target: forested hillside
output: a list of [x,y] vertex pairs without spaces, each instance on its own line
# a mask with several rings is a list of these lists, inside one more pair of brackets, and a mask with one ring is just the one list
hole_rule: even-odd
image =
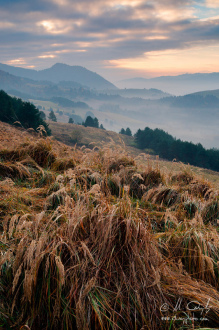
[[197,166],[219,171],[219,150],[215,149],[210,149],[206,150],[201,144],[194,144],[191,142],[185,142],[175,138],[169,134],[160,129],[151,129],[147,127],[143,130],[139,129],[135,135],[137,146],[142,149],[147,148],[152,149],[155,153],[164,158],[172,161],[174,159]]
[[41,125],[43,125],[48,135],[51,133],[47,123],[42,119],[40,115],[40,111],[32,104],[29,102],[24,102],[20,99],[15,98],[11,97],[6,93],[4,91],[0,91],[0,120],[4,122],[12,124],[13,123],[17,121],[19,121],[21,125],[25,128],[31,128],[36,129]]

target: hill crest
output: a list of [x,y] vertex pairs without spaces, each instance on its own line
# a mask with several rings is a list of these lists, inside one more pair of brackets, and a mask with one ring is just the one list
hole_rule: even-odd
[[34,80],[41,81],[50,81],[54,83],[58,83],[62,81],[72,81],[76,82],[93,89],[117,89],[117,87],[107,80],[98,74],[80,66],[71,66],[66,64],[60,63],[55,63],[52,67],[45,69],[37,71],[37,70],[15,67],[0,63],[0,70],[7,72],[13,75]]

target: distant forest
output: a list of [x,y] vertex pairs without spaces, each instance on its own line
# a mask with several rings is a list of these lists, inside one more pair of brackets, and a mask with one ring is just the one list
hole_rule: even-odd
[[35,129],[42,125],[44,126],[47,133],[49,135],[51,134],[51,130],[49,129],[48,125],[42,118],[39,109],[37,109],[34,105],[29,102],[25,102],[20,99],[15,98],[10,96],[6,93],[4,91],[0,91],[0,120],[7,123],[12,124],[17,121],[19,121],[24,128],[31,128]]
[[171,160],[175,159],[179,161],[200,167],[202,167],[216,171],[219,171],[219,149],[210,149],[206,150],[201,144],[195,144],[191,142],[184,142],[179,139],[175,138],[161,129],[151,129],[147,127],[143,130],[139,129],[135,135],[135,139],[137,144],[137,147],[141,149],[151,149],[157,154],[164,159]]

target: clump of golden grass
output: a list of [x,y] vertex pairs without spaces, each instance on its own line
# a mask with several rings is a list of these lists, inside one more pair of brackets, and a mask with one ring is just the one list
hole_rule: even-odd
[[200,206],[196,200],[192,199],[187,199],[187,200],[183,202],[183,209],[185,210],[187,217],[191,219],[195,216],[196,212],[198,212],[200,210]]
[[162,183],[162,176],[159,170],[160,169],[154,169],[150,167],[144,172],[142,173],[134,173],[130,181],[130,192],[132,193],[134,197],[141,198],[145,192],[152,188],[153,187],[157,186]]
[[50,142],[48,138],[48,140],[41,139],[37,141],[37,143],[28,145],[23,147],[24,148],[20,150],[21,156],[22,154],[26,154],[28,155],[39,165],[43,167],[48,167],[52,165],[56,159],[56,156],[52,150],[52,147]]
[[47,133],[44,126],[43,125],[39,125],[39,126],[36,130],[40,137],[46,137],[47,135]]
[[41,187],[49,185],[49,187],[51,187],[55,180],[55,176],[54,172],[47,170],[39,168],[39,172],[35,173],[35,186],[37,187]]
[[211,189],[211,185],[207,182],[203,181],[204,182],[197,180],[193,180],[195,181],[191,183],[188,190],[190,194],[194,195],[195,196],[200,198],[205,197],[205,199],[208,199],[209,197],[209,193]]
[[141,198],[141,197],[144,193],[146,190],[146,186],[144,184],[144,179],[140,173],[134,173],[131,178],[130,183],[130,192],[133,196],[134,197]]
[[4,149],[0,150],[0,159],[3,161],[13,161],[21,159],[19,157],[19,150],[14,149],[12,150],[7,149]]
[[50,139],[44,140],[45,139],[41,139],[37,140],[33,143],[29,143],[27,142],[17,148],[10,150],[5,149],[0,152],[0,157],[5,160],[16,161],[21,160],[27,157],[28,156],[32,158],[37,164],[43,167],[49,166],[50,165],[54,162],[56,157],[52,151],[51,142],[50,144]]
[[64,187],[54,192],[49,196],[48,195],[47,202],[47,209],[56,209],[59,205],[64,204],[65,197],[67,196],[67,193]]
[[[10,315],[15,323],[19,325],[27,324],[32,329],[37,329],[43,325],[53,328],[57,327],[75,329],[97,328],[110,329],[139,328],[144,326],[149,329],[161,329],[163,324],[160,306],[167,304],[173,308],[177,300],[181,295],[187,301],[196,298],[202,306],[207,302],[207,298],[211,297],[212,318],[219,314],[219,307],[216,300],[219,296],[216,290],[191,280],[172,267],[167,265],[158,248],[155,240],[141,220],[136,211],[131,209],[131,202],[127,196],[121,199],[120,203],[116,206],[108,204],[108,200],[99,199],[97,208],[90,209],[89,192],[83,201],[75,201],[66,196],[65,204],[48,218],[43,212],[31,218],[14,216],[7,224],[8,230],[3,233],[2,240],[9,243],[15,239],[19,241],[18,246],[8,250],[6,245],[1,261],[2,276],[4,280],[3,294],[7,296],[7,302],[11,301],[8,307],[5,298],[3,302],[4,316]],[[11,282],[7,282],[6,278],[10,273]],[[22,308],[19,307],[22,299]],[[178,292],[177,285],[181,288]]]
[[203,227],[202,219],[197,215],[192,222],[179,223],[175,229],[168,231],[160,236],[165,244],[166,249],[168,252],[168,257],[174,259],[178,262],[181,262],[184,270],[193,277],[204,281],[218,288],[218,279],[219,273],[218,269],[219,259],[219,237],[217,231],[212,228],[207,229]]
[[22,164],[23,163],[17,162],[15,163],[0,163],[0,176],[5,177],[18,178],[22,179],[23,178],[31,177],[29,176],[31,175],[27,167]]
[[59,158],[55,160],[52,165],[52,170],[57,171],[64,171],[70,168],[75,168],[76,164],[75,160],[73,159],[67,159]]
[[184,169],[183,171],[172,175],[171,179],[171,183],[176,184],[176,183],[182,185],[187,185],[191,183],[194,179],[194,175],[191,171],[187,170]]
[[147,193],[144,194],[143,199],[143,200],[147,201],[148,200],[155,204],[162,204],[169,207],[176,203],[176,202],[180,200],[180,196],[178,192],[175,190],[169,187],[164,186],[160,186],[160,187],[150,189]]
[[161,173],[159,169],[153,169],[151,168],[150,170],[146,170],[143,174],[142,172],[142,176],[144,180],[144,185],[148,186],[149,187],[161,184],[162,182],[163,184],[163,179]]
[[114,160],[109,164],[108,171],[110,173],[114,172],[118,172],[121,168],[130,166],[134,166],[136,165],[134,159],[130,157],[124,156],[119,158],[115,160]]
[[121,192],[122,187],[121,182],[121,180],[118,174],[113,174],[109,176],[108,175],[107,182],[107,186],[111,194],[114,195],[119,196]]
[[18,161],[22,160],[26,158],[32,159],[36,164],[44,168],[53,167],[54,171],[63,171],[69,168],[75,168],[76,162],[73,157],[71,158],[62,158],[58,157],[52,149],[51,139],[47,138],[45,139],[39,139],[35,141],[37,142],[31,143],[27,142],[17,148],[11,150],[6,149],[0,150],[0,158],[4,160],[4,161],[8,160],[13,161]]
[[[209,185],[207,190],[202,186],[203,182],[189,172],[180,174],[166,185],[167,179],[158,167],[144,164],[145,171],[138,172],[134,161],[120,147],[116,149],[115,144],[101,148],[85,149],[70,149],[47,138],[28,141],[19,148],[3,152],[1,164],[9,166],[19,164],[28,170],[29,176],[3,175],[0,179],[0,196],[3,201],[0,216],[0,324],[3,328],[58,329],[179,329],[185,327],[180,318],[196,315],[200,317],[199,309],[209,305],[208,321],[190,324],[190,328],[219,325],[218,258],[219,254],[218,235],[216,228],[218,213],[218,192]],[[180,298],[181,304],[180,311],[173,310]],[[187,304],[191,302],[195,311],[188,311]],[[161,318],[166,316],[174,318],[169,321]],[[168,306],[166,313],[162,306]],[[9,160],[9,154],[15,158]]]
[[210,222],[210,223],[214,224],[218,224],[219,220],[219,200],[217,199],[212,199],[205,205],[202,211],[202,215],[204,223],[206,224]]
[[0,186],[3,187],[6,185],[9,186],[14,186],[14,184],[15,184],[13,180],[9,178],[7,178],[2,181],[0,181]]

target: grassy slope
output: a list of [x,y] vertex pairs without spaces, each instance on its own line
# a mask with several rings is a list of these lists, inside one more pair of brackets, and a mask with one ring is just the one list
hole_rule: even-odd
[[[120,144],[111,142],[93,150],[85,147],[78,148],[67,146],[51,138],[41,138],[16,129],[6,124],[0,123],[0,306],[0,325],[3,329],[28,327],[32,329],[132,329],[188,329],[180,318],[193,317],[193,312],[188,311],[187,304],[196,301],[194,305],[196,322],[188,321],[190,329],[219,326],[219,288],[218,284],[219,242],[218,226],[219,212],[219,194],[209,181],[197,176],[188,166],[179,172],[179,164],[172,164],[178,169],[177,173],[159,167],[160,162],[147,160],[143,154],[131,158]],[[196,310],[210,302],[207,322],[201,322],[202,313]],[[99,130],[89,129],[91,136],[97,138]],[[179,299],[182,299],[181,308],[175,312],[174,309]],[[167,316],[177,318],[170,321],[161,319]],[[83,138],[88,129],[83,128]],[[165,313],[165,306],[169,306],[169,311]]]
[[[50,127],[52,131],[53,136],[60,141],[66,144],[73,145],[76,141],[77,137],[79,145],[84,145],[89,146],[90,142],[94,146],[102,146],[106,143],[110,142],[111,138],[115,143],[124,144],[125,148],[128,153],[135,157],[143,152],[148,154],[148,150],[141,150],[136,148],[135,145],[134,138],[111,131],[107,131],[94,128],[81,126],[73,124],[57,123],[49,122]],[[161,169],[166,170],[171,172],[175,171],[179,171],[191,169],[193,171],[197,174],[206,178],[216,185],[216,187],[219,186],[219,173],[209,170],[200,168],[193,166],[189,166],[182,164],[163,160],[159,160],[159,165]],[[149,156],[153,164],[155,161],[155,156]]]

